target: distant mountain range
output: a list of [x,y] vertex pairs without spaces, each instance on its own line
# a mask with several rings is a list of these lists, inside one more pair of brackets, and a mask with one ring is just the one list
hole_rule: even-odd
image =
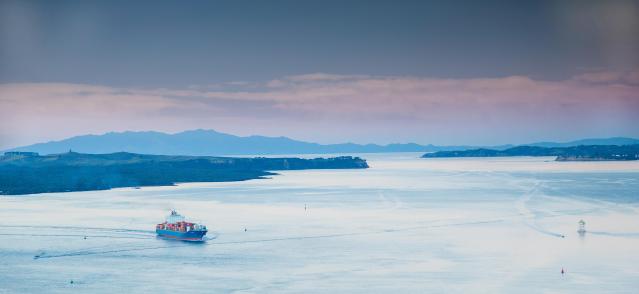
[[[127,152],[144,154],[187,155],[203,156],[208,155],[256,155],[356,153],[397,152],[429,152],[476,149],[480,147],[501,150],[513,147],[515,145],[487,146],[449,146],[421,145],[412,143],[383,145],[346,143],[342,144],[322,144],[299,141],[284,137],[249,136],[243,137],[217,132],[213,130],[193,130],[172,134],[151,131],[139,132],[113,132],[100,135],[87,135],[72,137],[64,140],[41,143],[10,149],[4,151],[30,151],[42,154],[53,154],[71,151],[98,154],[120,152]],[[624,145],[639,144],[639,139],[617,137],[604,139],[588,139],[564,143],[544,142],[525,144],[529,146],[550,147],[565,147],[583,145]]]

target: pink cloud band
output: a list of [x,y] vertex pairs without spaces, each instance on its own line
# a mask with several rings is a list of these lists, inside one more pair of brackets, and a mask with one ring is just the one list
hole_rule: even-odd
[[587,73],[563,81],[543,81],[520,76],[479,79],[445,79],[410,77],[377,77],[361,75],[337,75],[320,73],[286,77],[262,83],[236,82],[214,87],[190,87],[182,89],[154,89],[122,88],[77,84],[45,83],[0,84],[0,147],[79,134],[119,130],[149,129],[171,131],[192,128],[216,128],[242,134],[259,133],[291,136],[320,141],[348,141],[352,139],[370,141],[405,141],[480,144],[497,141],[533,140],[537,137],[586,136],[619,135],[639,135],[630,125],[639,125],[639,71],[627,72],[599,72]]

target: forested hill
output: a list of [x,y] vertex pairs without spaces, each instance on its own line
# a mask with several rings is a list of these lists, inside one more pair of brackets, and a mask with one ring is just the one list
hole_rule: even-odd
[[610,160],[639,160],[639,144],[635,145],[625,145],[621,146],[615,145],[588,145],[568,147],[552,147],[552,148],[532,146],[520,146],[502,150],[484,149],[480,149],[453,151],[443,151],[431,153],[427,153],[422,156],[424,158],[461,157],[492,157],[515,156],[557,156],[556,161],[587,161]]
[[10,152],[0,157],[0,194],[27,194],[53,192],[100,190],[118,187],[127,187],[169,185],[182,182],[210,182],[237,181],[261,178],[268,175],[273,175],[272,171],[283,170],[368,168],[366,161],[360,158],[347,156],[340,157],[307,159],[295,158],[241,158],[221,157],[148,155],[128,153],[96,154],[85,154],[72,152],[42,156],[34,153],[18,152]]

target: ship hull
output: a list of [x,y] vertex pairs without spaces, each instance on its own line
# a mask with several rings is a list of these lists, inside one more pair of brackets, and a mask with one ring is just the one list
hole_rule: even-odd
[[156,229],[156,232],[159,237],[167,238],[185,241],[203,241],[203,237],[206,235],[207,231],[196,231],[182,232],[167,230],[160,229]]

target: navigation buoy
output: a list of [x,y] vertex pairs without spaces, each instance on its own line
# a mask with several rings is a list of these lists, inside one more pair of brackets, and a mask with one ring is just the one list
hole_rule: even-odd
[[42,251],[40,252],[33,257],[34,261],[36,259],[38,259],[46,254],[46,252],[44,251]]

